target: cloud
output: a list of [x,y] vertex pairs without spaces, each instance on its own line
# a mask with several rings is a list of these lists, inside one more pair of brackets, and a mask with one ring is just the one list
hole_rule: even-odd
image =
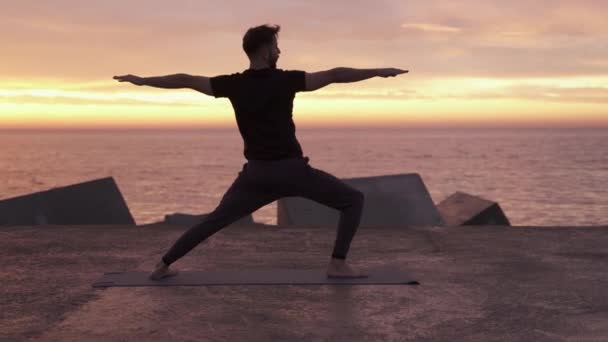
[[[608,103],[608,90],[606,78],[585,79],[587,78],[557,80],[549,79],[501,80],[490,78],[470,78],[468,79],[441,79],[421,82],[415,87],[390,87],[365,89],[360,87],[340,89],[325,88],[319,91],[301,93],[297,96],[302,100],[394,100],[398,101],[419,100],[443,100],[452,99],[463,100],[520,99],[548,102]],[[151,105],[187,107],[196,106],[219,105],[219,101],[190,90],[165,90],[142,88],[135,88],[135,90],[119,91],[115,88],[111,91],[92,82],[86,90],[86,84],[79,90],[72,88],[44,88],[0,89],[0,103],[92,105]]]
[[465,0],[452,2],[432,0],[325,1],[317,0],[259,0],[255,5],[243,0],[221,2],[185,0],[172,1],[148,0],[83,2],[74,0],[55,0],[52,4],[29,0],[22,0],[3,7],[3,19],[0,23],[0,38],[4,46],[0,74],[5,78],[61,77],[67,80],[108,79],[119,72],[152,75],[185,72],[209,76],[247,68],[248,62],[241,48],[241,36],[248,27],[266,22],[281,24],[281,67],[314,70],[340,66],[363,67],[407,67],[421,77],[471,76],[526,77],[537,75],[555,76],[608,73],[604,59],[608,52],[608,23],[605,19],[605,1],[528,0]]
[[547,86],[516,86],[507,89],[511,97],[524,98],[542,101],[559,102],[593,103],[608,103],[608,87],[555,87]]
[[438,33],[459,33],[463,30],[461,28],[452,26],[445,25],[441,25],[425,23],[405,23],[401,25],[402,28],[410,30],[427,32]]
[[133,105],[137,106],[148,105],[164,105],[173,107],[176,106],[194,106],[200,104],[194,103],[186,103],[182,101],[155,101],[142,99],[126,98],[100,98],[80,97],[59,95],[50,97],[45,96],[25,95],[6,96],[0,95],[0,103],[26,104],[31,105],[33,104],[38,105],[96,105],[104,106],[109,105]]
[[52,88],[39,89],[0,89],[0,102],[9,103],[50,104],[79,104],[98,105],[110,104],[167,105],[188,106],[203,105],[209,102],[208,96],[192,91],[180,91],[176,90],[160,92],[158,91],[128,91],[118,92],[73,90]]
[[379,99],[389,99],[398,100],[428,98],[428,96],[424,96],[416,90],[408,88],[399,88],[395,89],[389,88],[387,89],[378,89],[342,91],[326,90],[320,91],[313,93],[301,93],[302,98],[323,99]]

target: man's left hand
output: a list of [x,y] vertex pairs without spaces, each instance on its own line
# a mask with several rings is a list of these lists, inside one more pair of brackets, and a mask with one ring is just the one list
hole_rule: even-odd
[[129,82],[139,86],[144,85],[144,79],[141,77],[135,75],[127,74],[129,75],[115,76],[112,78],[121,82]]

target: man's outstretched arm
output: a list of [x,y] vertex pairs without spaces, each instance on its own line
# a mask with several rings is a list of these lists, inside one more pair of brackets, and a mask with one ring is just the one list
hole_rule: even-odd
[[213,97],[213,92],[210,83],[209,78],[204,76],[196,76],[180,73],[179,74],[175,74],[163,76],[147,77],[141,77],[134,75],[115,76],[112,78],[121,82],[129,82],[139,86],[143,85],[161,88],[169,89],[190,88]]
[[383,77],[392,77],[409,72],[408,70],[404,70],[393,68],[367,69],[358,69],[354,68],[338,67],[329,70],[311,73],[306,73],[306,91],[311,91],[316,90],[332,83],[346,83],[362,81],[376,76]]

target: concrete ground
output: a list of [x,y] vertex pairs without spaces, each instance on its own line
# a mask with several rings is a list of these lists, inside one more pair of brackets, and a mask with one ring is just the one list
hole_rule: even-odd
[[[408,270],[421,285],[343,286],[263,286],[139,287],[95,289],[90,285],[105,272],[129,270],[149,271],[168,247],[187,227],[160,225],[139,226],[70,226],[0,227],[0,248],[2,285],[0,289],[0,341],[269,341],[273,340],[316,341],[608,341],[608,227],[425,227],[360,229],[351,247],[349,258],[353,265],[363,268],[392,264]],[[233,269],[288,267],[307,269],[325,269],[335,236],[335,228],[279,228],[261,225],[256,227],[227,227],[173,265],[180,270]]]

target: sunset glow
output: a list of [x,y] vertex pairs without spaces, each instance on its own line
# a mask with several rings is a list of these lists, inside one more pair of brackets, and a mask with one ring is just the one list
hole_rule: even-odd
[[22,1],[3,6],[4,19],[0,24],[4,58],[0,64],[0,128],[117,128],[235,126],[235,119],[228,99],[216,99],[191,90],[162,90],[115,82],[111,76],[130,73],[146,77],[180,72],[210,76],[242,71],[249,65],[240,45],[243,33],[249,27],[265,23],[281,24],[279,43],[282,53],[277,66],[283,69],[315,71],[341,66],[359,68],[396,67],[410,70],[409,74],[394,78],[376,78],[355,84],[334,84],[315,92],[297,94],[293,115],[297,126],[527,126],[608,126],[608,43],[608,26],[601,1],[510,1],[462,1],[457,4],[440,1],[381,1],[362,4],[345,1],[322,2],[318,1],[295,2],[263,1],[252,7],[250,2],[234,1],[226,5],[203,1],[131,1],[126,5],[118,1],[86,3],[64,0],[49,4],[32,1]]

